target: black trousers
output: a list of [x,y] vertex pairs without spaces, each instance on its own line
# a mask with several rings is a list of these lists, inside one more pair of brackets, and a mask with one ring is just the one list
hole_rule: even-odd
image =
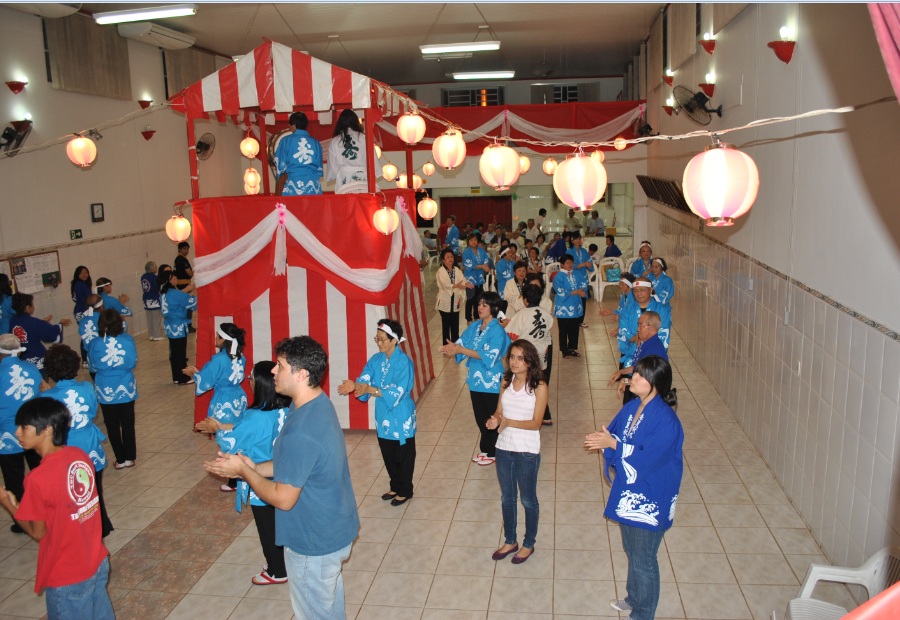
[[101,405],[108,436],[117,462],[132,461],[136,460],[135,419],[135,401],[125,403]]
[[496,411],[499,400],[499,393],[491,393],[470,391],[470,395],[472,403],[475,420],[481,434],[480,441],[480,452],[487,454],[488,457],[494,458],[496,454],[496,443],[498,435],[497,429],[490,430],[486,428],[485,423]]
[[250,504],[252,511],[261,545],[267,564],[266,572],[273,578],[286,578],[287,576],[284,558],[284,548],[275,544],[275,508],[270,505],[258,506]]
[[473,287],[474,294],[469,298],[467,294],[467,299],[465,305],[465,317],[468,323],[478,318],[477,309],[478,303],[483,292],[483,285]]
[[400,441],[378,438],[379,445],[386,469],[390,478],[390,491],[403,498],[407,498],[413,496],[413,478],[416,456],[415,436],[406,440],[405,444],[401,446]]
[[183,373],[183,369],[187,366],[187,336],[180,338],[169,338],[169,358],[173,382],[186,382],[191,379]]
[[114,529],[108,514],[105,504],[103,489],[102,478],[103,470],[96,472],[95,480],[96,480],[101,521],[102,538],[108,536]]
[[[544,381],[549,387],[549,382],[552,368],[553,350],[552,344],[548,346],[546,357],[547,355],[546,363],[546,367],[542,372]],[[549,399],[546,407],[543,419],[547,421],[552,420],[549,404]]]
[[21,500],[24,490],[25,465],[27,461],[29,470],[34,470],[41,463],[41,457],[33,450],[27,450],[14,454],[8,454],[0,455],[0,471],[2,471],[5,487],[14,494],[17,500]]
[[452,343],[456,341],[459,337],[459,312],[446,312],[440,311],[442,323],[442,337],[441,346],[447,344],[448,340]]
[[560,340],[560,349],[563,355],[578,349],[580,328],[582,317],[576,318],[557,318],[557,322],[559,330]]
[[587,297],[582,298],[583,313],[581,318],[581,322],[583,323],[586,317],[587,313],[587,309],[588,297]]

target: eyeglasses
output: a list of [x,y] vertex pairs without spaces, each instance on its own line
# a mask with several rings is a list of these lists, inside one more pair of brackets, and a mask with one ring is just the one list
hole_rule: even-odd
[[390,339],[386,338],[373,337],[373,341],[377,343],[377,344],[388,343],[390,342]]

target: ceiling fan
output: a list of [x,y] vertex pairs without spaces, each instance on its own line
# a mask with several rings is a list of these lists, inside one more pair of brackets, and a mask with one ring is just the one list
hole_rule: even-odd
[[678,85],[673,88],[673,96],[675,103],[672,111],[677,115],[683,111],[691,120],[701,125],[708,125],[711,121],[711,114],[715,112],[721,119],[722,115],[722,106],[720,105],[714,109],[708,107],[709,99],[703,92],[693,92],[685,87]]

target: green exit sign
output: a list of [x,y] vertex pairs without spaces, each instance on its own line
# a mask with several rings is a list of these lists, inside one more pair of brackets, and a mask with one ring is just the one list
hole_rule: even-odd
[[81,239],[83,238],[82,229],[71,229],[70,232],[70,240],[76,240]]

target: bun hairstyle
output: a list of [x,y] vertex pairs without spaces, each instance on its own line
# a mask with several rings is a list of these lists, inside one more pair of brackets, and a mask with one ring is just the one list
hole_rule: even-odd
[[677,397],[675,392],[672,388],[672,372],[670,364],[660,356],[649,356],[642,359],[635,364],[634,372],[640,374],[643,378],[649,382],[666,404],[673,408],[677,406]]

